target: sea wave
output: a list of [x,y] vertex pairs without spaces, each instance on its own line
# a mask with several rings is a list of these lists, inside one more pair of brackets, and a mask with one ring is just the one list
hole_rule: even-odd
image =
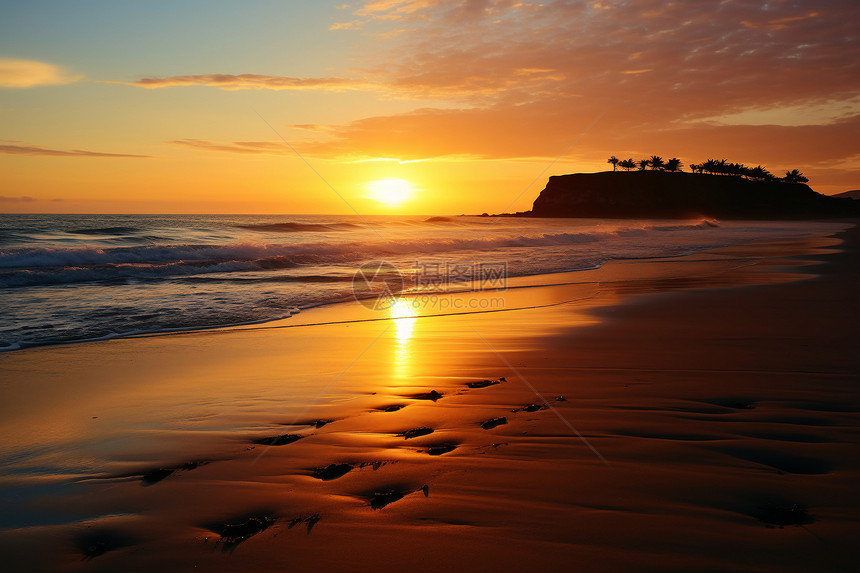
[[345,264],[377,258],[412,256],[435,256],[462,251],[492,252],[496,258],[502,256],[504,249],[588,244],[611,238],[627,238],[669,231],[711,229],[704,221],[692,224],[667,227],[649,226],[580,232],[521,234],[503,236],[487,233],[476,238],[443,238],[403,240],[396,242],[363,242],[338,241],[279,244],[241,243],[222,245],[142,245],[126,247],[42,247],[8,248],[0,252],[0,279],[0,288],[99,281],[138,280],[158,280],[218,273],[235,273],[289,269],[308,265]]
[[117,264],[204,261],[240,261],[265,260],[275,257],[304,256],[340,257],[352,255],[358,258],[368,254],[396,254],[445,252],[459,250],[479,250],[509,247],[575,244],[597,241],[611,236],[712,228],[706,222],[669,227],[649,226],[626,228],[608,231],[598,230],[585,232],[539,233],[525,235],[499,236],[488,233],[477,238],[448,238],[403,240],[395,242],[376,241],[359,244],[352,242],[281,243],[267,244],[246,242],[223,245],[215,244],[178,244],[142,245],[127,247],[99,247],[87,246],[65,247],[20,247],[0,249],[0,268],[23,268]]
[[237,228],[256,231],[267,232],[281,232],[285,233],[300,232],[313,232],[344,231],[354,229],[364,228],[366,226],[349,223],[333,223],[317,224],[293,222],[284,222],[280,223],[250,224],[237,225]]
[[124,235],[138,232],[140,229],[135,227],[119,226],[114,227],[86,228],[77,229],[66,231],[71,234],[96,235]]

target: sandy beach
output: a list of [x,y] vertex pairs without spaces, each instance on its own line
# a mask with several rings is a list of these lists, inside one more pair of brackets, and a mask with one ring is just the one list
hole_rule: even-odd
[[29,349],[0,355],[4,401],[0,406],[2,456],[0,546],[6,571],[300,570],[329,571],[413,570],[758,571],[852,571],[858,558],[860,453],[858,374],[858,228],[846,222],[846,231],[830,236],[728,247],[675,258],[614,261],[597,270],[528,278],[545,286],[461,294],[450,297],[504,297],[496,312],[390,318],[356,304],[333,305],[260,326]]

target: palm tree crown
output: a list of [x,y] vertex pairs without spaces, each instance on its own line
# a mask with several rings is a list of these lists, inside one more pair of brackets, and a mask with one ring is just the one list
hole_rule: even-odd
[[620,166],[626,170],[629,171],[636,168],[636,162],[631,158],[629,158],[619,163]]
[[613,165],[613,171],[616,171],[616,166],[621,162],[618,158],[613,155],[606,161],[609,163]]
[[791,183],[805,183],[809,181],[798,169],[794,169],[790,171],[787,171],[784,180]]
[[670,172],[675,172],[680,170],[682,163],[680,159],[674,157],[666,161],[664,169]]

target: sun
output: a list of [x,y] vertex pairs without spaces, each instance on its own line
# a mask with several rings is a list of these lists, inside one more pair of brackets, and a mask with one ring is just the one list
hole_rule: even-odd
[[395,178],[384,178],[367,183],[366,187],[369,193],[368,197],[389,206],[396,206],[410,199],[414,190],[411,183],[403,179]]

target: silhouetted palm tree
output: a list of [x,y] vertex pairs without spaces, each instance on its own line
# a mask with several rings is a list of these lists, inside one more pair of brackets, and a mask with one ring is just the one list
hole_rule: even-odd
[[760,165],[750,169],[749,175],[754,179],[759,180],[768,180],[773,178],[772,174],[766,169]]
[[792,183],[805,183],[809,181],[798,169],[794,169],[790,171],[787,171],[785,176],[784,181]]
[[636,168],[636,162],[631,158],[621,161],[617,164],[626,171],[630,171],[632,169]]
[[666,161],[664,169],[667,171],[672,172],[680,171],[682,163],[680,159],[674,157]]
[[651,164],[651,161],[648,159],[644,159],[639,161],[638,162],[638,166],[639,170],[644,170],[648,168]]
[[619,163],[620,162],[618,158],[617,158],[613,155],[606,161],[609,163],[613,165],[613,172],[616,171],[616,167]]
[[662,157],[654,155],[650,156],[650,165],[653,170],[662,170],[665,163]]

